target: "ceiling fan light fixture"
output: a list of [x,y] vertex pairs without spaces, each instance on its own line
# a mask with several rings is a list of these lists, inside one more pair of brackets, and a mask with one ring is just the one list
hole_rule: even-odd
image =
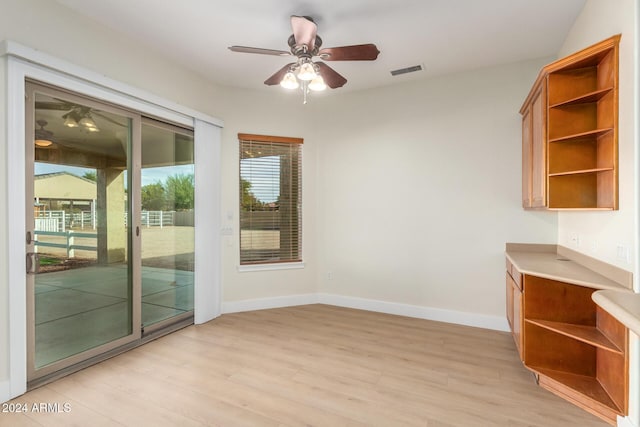
[[311,81],[308,86],[310,90],[315,91],[322,91],[326,90],[327,86],[322,77],[322,76],[319,75]]
[[36,139],[34,142],[35,145],[39,147],[48,147],[52,145],[53,143],[52,141],[44,139]]
[[53,143],[51,139],[54,133],[43,128],[48,124],[46,120],[42,119],[37,119],[36,124],[41,128],[35,130],[34,140],[34,144],[38,147],[50,147]]
[[90,116],[86,116],[81,119],[80,120],[78,123],[89,129],[94,128],[98,129],[96,124]]
[[285,75],[280,83],[281,86],[286,89],[297,89],[299,86],[299,84],[296,78],[296,77],[292,71],[288,71]]
[[317,74],[312,62],[308,59],[302,62],[299,68],[297,78],[303,81],[310,81],[316,78]]
[[69,111],[68,113],[61,117],[64,119],[64,125],[69,128],[76,128],[79,126],[78,121],[80,118],[76,112],[74,111]]
[[64,124],[64,125],[70,128],[74,128],[79,127],[79,125],[77,121],[73,118],[69,116],[65,119]]

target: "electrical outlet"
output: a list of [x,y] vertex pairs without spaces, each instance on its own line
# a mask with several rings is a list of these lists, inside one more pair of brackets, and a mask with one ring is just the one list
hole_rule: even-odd
[[630,263],[630,250],[628,246],[622,245],[618,245],[617,248],[617,259]]
[[328,271],[327,274],[327,280],[331,281],[332,279],[333,281],[333,273],[330,271]]
[[574,233],[573,232],[570,236],[570,241],[573,245],[574,247],[579,248],[580,246],[580,237],[578,234]]

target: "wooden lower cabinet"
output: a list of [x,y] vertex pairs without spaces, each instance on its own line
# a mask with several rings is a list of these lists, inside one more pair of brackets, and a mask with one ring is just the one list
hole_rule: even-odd
[[517,347],[525,366],[536,374],[539,385],[544,388],[614,425],[618,415],[625,416],[628,411],[628,332],[626,327],[594,303],[591,296],[595,289],[529,275],[522,276],[522,292],[512,276],[514,268],[507,265],[507,315]]
[[[522,360],[522,298],[522,293],[518,283],[514,280],[512,270],[508,270],[506,275],[507,317],[517,349]],[[515,272],[515,275],[519,275],[516,269],[512,267]]]

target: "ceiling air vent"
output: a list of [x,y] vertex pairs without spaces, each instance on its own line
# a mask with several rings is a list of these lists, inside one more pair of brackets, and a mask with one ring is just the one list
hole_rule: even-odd
[[390,72],[392,76],[394,76],[415,72],[420,71],[424,70],[423,69],[422,65],[417,65],[408,67],[400,69],[394,70]]

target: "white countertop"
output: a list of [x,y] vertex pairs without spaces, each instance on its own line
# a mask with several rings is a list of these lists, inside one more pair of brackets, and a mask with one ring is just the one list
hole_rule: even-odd
[[631,330],[640,336],[640,294],[614,290],[603,290],[592,293],[592,298],[594,302],[605,310]]
[[[582,264],[562,255],[555,245],[517,244],[507,244],[506,256],[520,273],[597,289],[592,295],[593,301],[635,333],[640,335],[640,294],[634,292],[620,283],[586,267]],[[630,287],[632,278],[629,272],[628,280],[622,280]],[[563,253],[567,253],[566,249]]]
[[632,292],[618,283],[554,252],[535,252],[511,250],[506,250],[506,256],[517,269],[520,273],[532,275],[543,278],[555,280],[596,289],[609,289],[618,290],[628,294]]

